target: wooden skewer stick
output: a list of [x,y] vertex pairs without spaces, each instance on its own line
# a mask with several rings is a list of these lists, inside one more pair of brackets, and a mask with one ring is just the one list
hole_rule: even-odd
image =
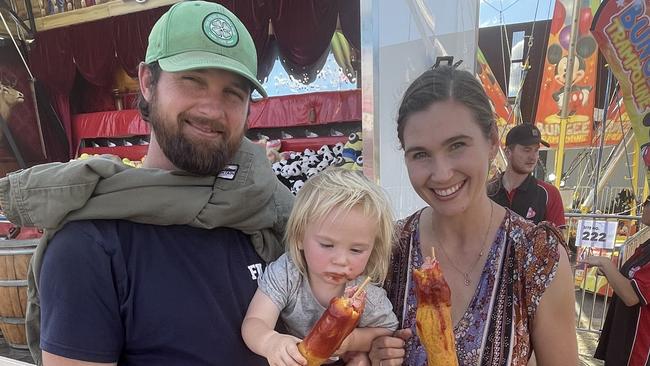
[[436,259],[435,249],[432,245],[431,251],[432,253],[432,259],[436,260],[434,259]]
[[353,299],[357,297],[363,290],[365,287],[370,281],[370,277],[368,275],[365,280],[360,284],[355,292],[351,298]]

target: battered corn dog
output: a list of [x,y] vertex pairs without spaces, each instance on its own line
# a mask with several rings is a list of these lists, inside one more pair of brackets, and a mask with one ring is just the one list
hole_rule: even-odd
[[367,282],[364,282],[352,296],[343,296],[332,299],[329,306],[304,340],[298,344],[298,348],[301,353],[308,361],[307,366],[319,366],[329,359],[332,355],[341,345],[345,339],[356,327],[364,310],[365,302],[365,292],[361,290]]
[[421,268],[413,270],[413,277],[415,281],[417,302],[416,320],[417,332],[421,343],[425,348],[427,355],[428,366],[458,366],[451,312],[451,294],[450,289],[441,272],[438,261],[427,257]]

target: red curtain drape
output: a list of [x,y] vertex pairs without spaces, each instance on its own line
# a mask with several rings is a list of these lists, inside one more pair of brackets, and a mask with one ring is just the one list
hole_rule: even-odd
[[330,44],[336,26],[339,7],[339,0],[276,0],[271,2],[271,20],[281,54],[292,64],[299,66],[306,66],[316,63]]
[[258,63],[258,67],[257,78],[263,83],[265,82],[269,75],[272,70],[279,53],[277,42],[274,37],[270,37],[266,47],[266,51],[262,54],[262,58]]
[[38,32],[34,43],[29,54],[29,63],[35,77],[45,84],[51,93],[55,93],[68,94],[74,82],[76,69],[73,60],[73,53],[71,41],[69,35],[68,28],[58,28],[45,32]]
[[353,47],[360,51],[360,1],[340,1],[339,20],[342,32]]
[[[148,34],[155,21],[169,8],[168,6],[121,16],[38,33],[31,59],[39,77],[49,89],[67,93],[72,87],[75,65],[85,79],[98,86],[108,86],[112,80],[116,56],[118,62],[132,78],[137,76],[137,66],[144,58]],[[270,52],[278,52],[286,59],[284,63],[293,75],[308,74],[314,69],[318,69],[324,53],[328,48],[339,16],[343,32],[354,47],[359,48],[359,0],[219,0],[215,1],[232,10],[249,29],[258,50],[258,60],[261,67]],[[274,34],[277,41],[277,50],[270,46],[269,21],[273,23]],[[260,78],[264,79],[266,68],[260,67]]]
[[[29,55],[29,63],[35,78],[43,84],[48,92],[54,108],[64,127],[68,141],[71,141],[71,124],[69,98],[69,94],[71,90],[75,79],[76,69],[73,59],[73,52],[68,28],[59,28],[44,32],[38,32],[33,46]],[[69,155],[74,154],[70,145]]]
[[[71,128],[70,100],[70,99],[68,94],[57,93],[51,96],[51,100],[54,108],[62,123],[65,129],[66,135],[69,142],[72,141]],[[70,145],[68,151],[70,157],[74,156],[73,146]]]
[[313,82],[317,78],[318,74],[326,63],[330,50],[329,43],[326,48],[316,61],[307,65],[301,65],[293,63],[288,57],[281,57],[280,60],[283,67],[288,74],[303,84],[307,85]]
[[92,83],[87,80],[78,73],[73,87],[70,93],[70,109],[73,116],[80,113],[86,113],[104,111],[111,111],[116,109],[115,102],[115,98],[113,94],[111,85],[103,86],[99,86]]
[[[37,75],[51,89],[66,92],[71,88],[74,77],[73,55],[79,71],[87,80],[96,85],[108,85],[112,77],[114,56],[130,77],[137,76],[137,65],[144,59],[148,34],[155,21],[169,8],[168,6],[97,21],[38,33],[34,47],[31,52],[31,62],[38,70]],[[279,51],[291,66],[311,66],[319,61],[329,45],[339,16],[344,34],[355,48],[359,49],[359,1],[347,0],[216,0],[233,11],[249,29],[258,50],[258,59],[261,63],[268,50],[275,52],[270,46],[269,35],[269,19],[272,23]]]
[[73,45],[73,54],[76,66],[79,71],[84,78],[91,83],[98,86],[111,86],[113,79],[116,60],[113,38],[109,36],[113,34],[113,19],[109,18],[103,20],[75,25],[70,27],[70,31],[69,36]]
[[253,0],[243,1],[236,1],[231,5],[225,4],[224,2],[218,1],[235,13],[246,27],[251,35],[256,47],[259,64],[266,53],[269,42],[269,26],[270,14],[269,1],[257,1]]
[[113,23],[113,35],[112,39],[119,63],[130,77],[134,78],[138,76],[138,64],[144,60],[148,41],[148,36],[153,26],[163,13],[169,9],[169,5],[142,12],[128,14],[114,18]]
[[[76,69],[90,83],[107,90],[111,87],[116,63],[121,65],[130,77],[137,77],[137,65],[144,59],[148,35],[153,24],[169,7],[158,8],[64,28],[60,28],[38,33],[30,54],[30,63],[35,75],[47,88],[69,136],[70,132],[69,97],[75,77]],[[343,32],[354,47],[359,48],[359,0],[216,0],[237,15],[248,28],[258,50],[258,78],[264,80],[268,75],[279,52],[284,67],[291,75],[307,83],[314,78],[326,60],[328,48],[339,17]],[[269,21],[273,27],[275,40],[269,37]]]

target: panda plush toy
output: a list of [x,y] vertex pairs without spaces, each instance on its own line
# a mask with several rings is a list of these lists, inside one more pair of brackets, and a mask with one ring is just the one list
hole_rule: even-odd
[[[299,191],[307,180],[319,172],[332,165],[342,165],[346,162],[342,156],[345,146],[342,142],[333,146],[323,145],[316,151],[308,148],[301,152],[290,152],[286,151],[281,153],[283,159],[273,164],[272,169],[279,180],[295,194]],[[357,141],[360,138],[356,134],[351,140]]]

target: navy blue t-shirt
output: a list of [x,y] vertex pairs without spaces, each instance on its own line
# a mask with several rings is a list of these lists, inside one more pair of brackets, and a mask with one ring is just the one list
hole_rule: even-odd
[[257,287],[257,277],[261,275],[263,262],[253,249],[248,236],[234,229],[222,228],[209,230],[183,226],[160,226],[140,224],[119,220],[94,220],[69,223],[54,236],[46,249],[40,276],[41,322],[41,348],[47,352],[69,358],[94,362],[117,362],[122,365],[267,365],[267,361],[248,350],[241,337],[241,325],[249,303]]

